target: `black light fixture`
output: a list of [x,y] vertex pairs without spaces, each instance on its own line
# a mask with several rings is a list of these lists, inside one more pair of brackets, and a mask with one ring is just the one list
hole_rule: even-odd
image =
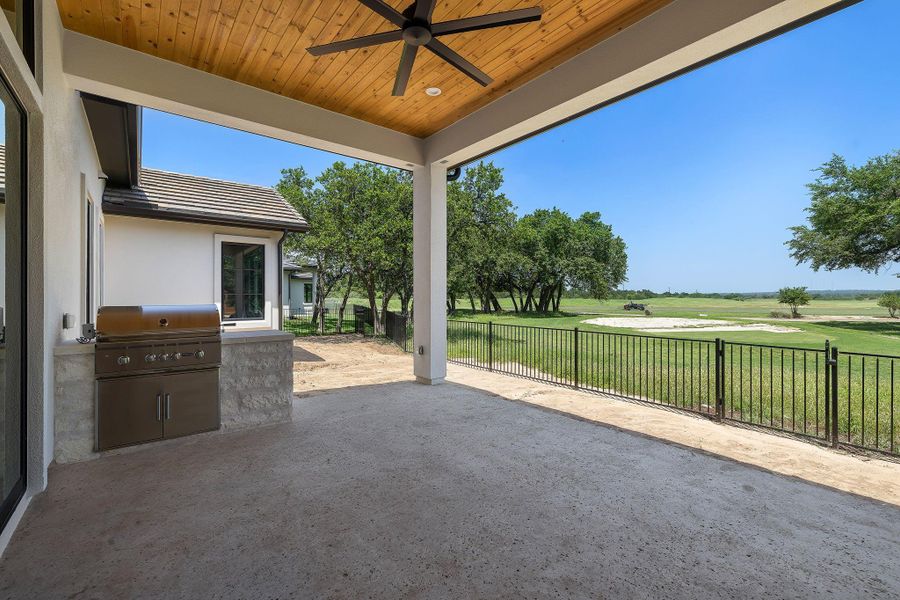
[[541,20],[542,7],[526,8],[447,21],[439,23],[432,23],[432,14],[437,0],[418,0],[401,14],[382,0],[357,0],[401,29],[339,41],[308,48],[308,52],[316,56],[400,41],[405,42],[392,93],[395,97],[404,95],[419,47],[423,46],[483,86],[489,85],[493,80],[488,75],[436,38],[441,36],[498,27],[528,23]]

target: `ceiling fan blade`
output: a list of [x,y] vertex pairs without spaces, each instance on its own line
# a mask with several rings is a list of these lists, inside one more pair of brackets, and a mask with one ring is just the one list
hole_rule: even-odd
[[430,22],[435,5],[437,0],[416,0],[416,3],[414,15],[414,19]]
[[375,12],[395,25],[401,28],[406,23],[406,19],[404,16],[382,0],[357,0],[362,4],[371,10]]
[[453,34],[465,32],[510,25],[516,25],[541,20],[542,7],[527,8],[465,18],[433,24],[431,30],[434,36]]
[[412,70],[418,49],[418,47],[407,44],[404,44],[403,53],[402,53],[392,93],[393,96],[404,96]]
[[432,39],[424,46],[462,72],[483,86],[489,85],[493,80],[489,76],[449,47],[436,39]]
[[308,52],[315,56],[367,47],[402,40],[402,30],[396,30],[394,31],[384,32],[350,39],[337,41],[330,43],[307,48]]

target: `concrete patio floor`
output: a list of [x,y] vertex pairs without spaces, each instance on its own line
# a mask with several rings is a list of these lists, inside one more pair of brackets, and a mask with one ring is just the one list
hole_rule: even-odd
[[294,423],[234,433],[196,437],[90,462],[52,468],[49,491],[35,499],[0,563],[0,596],[8,598],[448,598],[896,598],[900,592],[900,508],[667,443],[514,402],[501,401],[493,394],[455,383],[431,388],[404,381],[323,391],[296,399]]

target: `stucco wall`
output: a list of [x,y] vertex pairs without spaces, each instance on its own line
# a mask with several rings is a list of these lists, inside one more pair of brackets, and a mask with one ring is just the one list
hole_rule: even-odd
[[[69,86],[62,70],[62,26],[55,3],[44,2],[43,16],[44,161],[46,165],[44,197],[45,204],[44,237],[45,242],[44,347],[51,349],[60,342],[78,337],[84,317],[82,220],[85,194],[89,194],[96,201],[102,197],[104,183],[99,177],[101,171],[85,114],[77,91]],[[44,413],[44,463],[48,465],[52,458],[54,445],[53,360],[52,352],[44,352],[44,366],[46,407]],[[62,317],[65,312],[76,315],[76,328],[62,330]]]
[[236,328],[277,328],[278,285],[279,269],[277,262],[277,247],[281,234],[277,232],[226,227],[111,215],[105,215],[104,272],[104,303],[109,305],[221,303],[216,288],[216,278],[220,276],[221,265],[217,264],[216,256],[217,236],[235,236],[255,238],[266,247],[265,295],[268,319],[263,322],[256,321],[238,322]]

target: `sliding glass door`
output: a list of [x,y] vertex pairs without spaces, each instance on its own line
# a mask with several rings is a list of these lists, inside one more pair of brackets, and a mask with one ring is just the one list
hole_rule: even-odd
[[24,312],[27,303],[24,292],[25,260],[26,173],[25,162],[25,114],[6,82],[0,76],[0,119],[3,123],[0,142],[0,333],[0,531],[4,527],[25,491],[25,359]]

